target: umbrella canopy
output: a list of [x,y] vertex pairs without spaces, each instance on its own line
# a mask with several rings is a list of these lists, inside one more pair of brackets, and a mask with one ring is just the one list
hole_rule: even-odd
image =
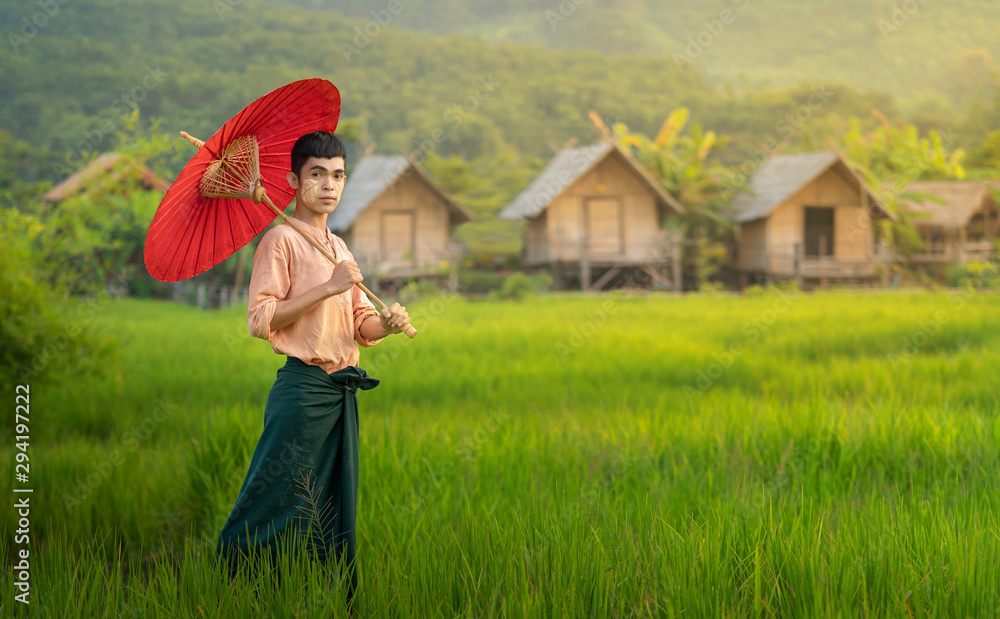
[[333,84],[323,79],[306,79],[278,88],[249,104],[206,141],[180,173],[163,198],[147,234],[144,255],[148,272],[160,281],[171,282],[193,277],[226,259],[250,241],[274,220],[276,214],[268,207],[260,204],[264,190],[274,205],[283,210],[295,195],[285,179],[291,168],[290,152],[300,135],[313,131],[335,132],[340,114],[340,93]]

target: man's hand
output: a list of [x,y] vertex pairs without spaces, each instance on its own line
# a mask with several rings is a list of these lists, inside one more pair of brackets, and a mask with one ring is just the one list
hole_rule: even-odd
[[358,266],[355,261],[342,261],[335,266],[332,274],[326,285],[329,296],[334,296],[349,290],[355,285],[364,281]]
[[329,280],[292,299],[286,299],[278,301],[268,329],[273,331],[286,327],[316,307],[326,299],[349,290],[356,284],[364,280],[356,263],[352,261],[343,261],[336,265]]
[[402,332],[409,323],[409,317],[406,308],[394,302],[389,308],[383,309],[379,315],[379,319],[382,327],[388,334],[397,334]]

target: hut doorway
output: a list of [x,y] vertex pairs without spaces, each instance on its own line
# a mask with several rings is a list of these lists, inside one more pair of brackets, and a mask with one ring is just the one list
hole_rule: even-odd
[[584,229],[587,241],[587,249],[590,254],[611,255],[619,255],[624,253],[624,229],[623,212],[621,200],[616,198],[586,198],[584,202]]
[[386,211],[382,213],[381,252],[382,259],[390,268],[401,266],[412,266],[415,255],[415,228],[414,223],[415,217],[413,211]]
[[834,256],[834,207],[805,207],[805,219],[804,242],[805,256],[809,257]]

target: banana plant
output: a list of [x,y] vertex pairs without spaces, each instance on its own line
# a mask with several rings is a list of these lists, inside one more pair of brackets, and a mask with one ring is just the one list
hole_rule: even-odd
[[724,145],[724,140],[711,130],[706,131],[697,123],[692,126],[689,132],[685,132],[690,116],[689,109],[682,107],[672,111],[665,120],[654,138],[632,131],[623,123],[615,124],[612,132],[613,138],[659,180],[663,187],[686,208],[689,228],[705,228],[708,237],[724,236],[732,227],[724,213],[737,187],[735,174],[711,156],[713,148]]
[[919,180],[960,180],[966,176],[962,163],[966,153],[960,148],[951,149],[938,132],[931,130],[923,138],[915,125],[895,125],[878,109],[871,113],[880,121],[875,129],[868,132],[862,131],[860,119],[851,118],[851,127],[841,140],[851,164],[860,171],[869,185],[879,196],[883,204],[897,216],[895,221],[886,220],[880,222],[881,237],[900,254],[906,258],[924,248],[923,241],[912,222],[923,215],[909,212],[901,207],[903,200],[919,201],[936,199],[928,194],[908,192],[904,189],[909,183]]

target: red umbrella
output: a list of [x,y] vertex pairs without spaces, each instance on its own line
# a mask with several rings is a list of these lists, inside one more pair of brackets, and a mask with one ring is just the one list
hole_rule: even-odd
[[[334,265],[338,263],[329,252],[317,243],[282,211],[295,195],[285,180],[291,167],[290,154],[295,141],[305,133],[319,130],[333,132],[336,128],[340,110],[340,95],[336,87],[327,80],[313,78],[295,82],[274,90],[248,105],[204,143],[181,131],[199,150],[181,172],[162,200],[148,231],[144,253],[146,266],[151,275],[162,281],[171,282],[193,277],[226,259],[264,230],[277,214],[299,232]],[[387,306],[364,286],[358,286],[382,309]],[[406,332],[412,339],[417,331],[408,325]]]

